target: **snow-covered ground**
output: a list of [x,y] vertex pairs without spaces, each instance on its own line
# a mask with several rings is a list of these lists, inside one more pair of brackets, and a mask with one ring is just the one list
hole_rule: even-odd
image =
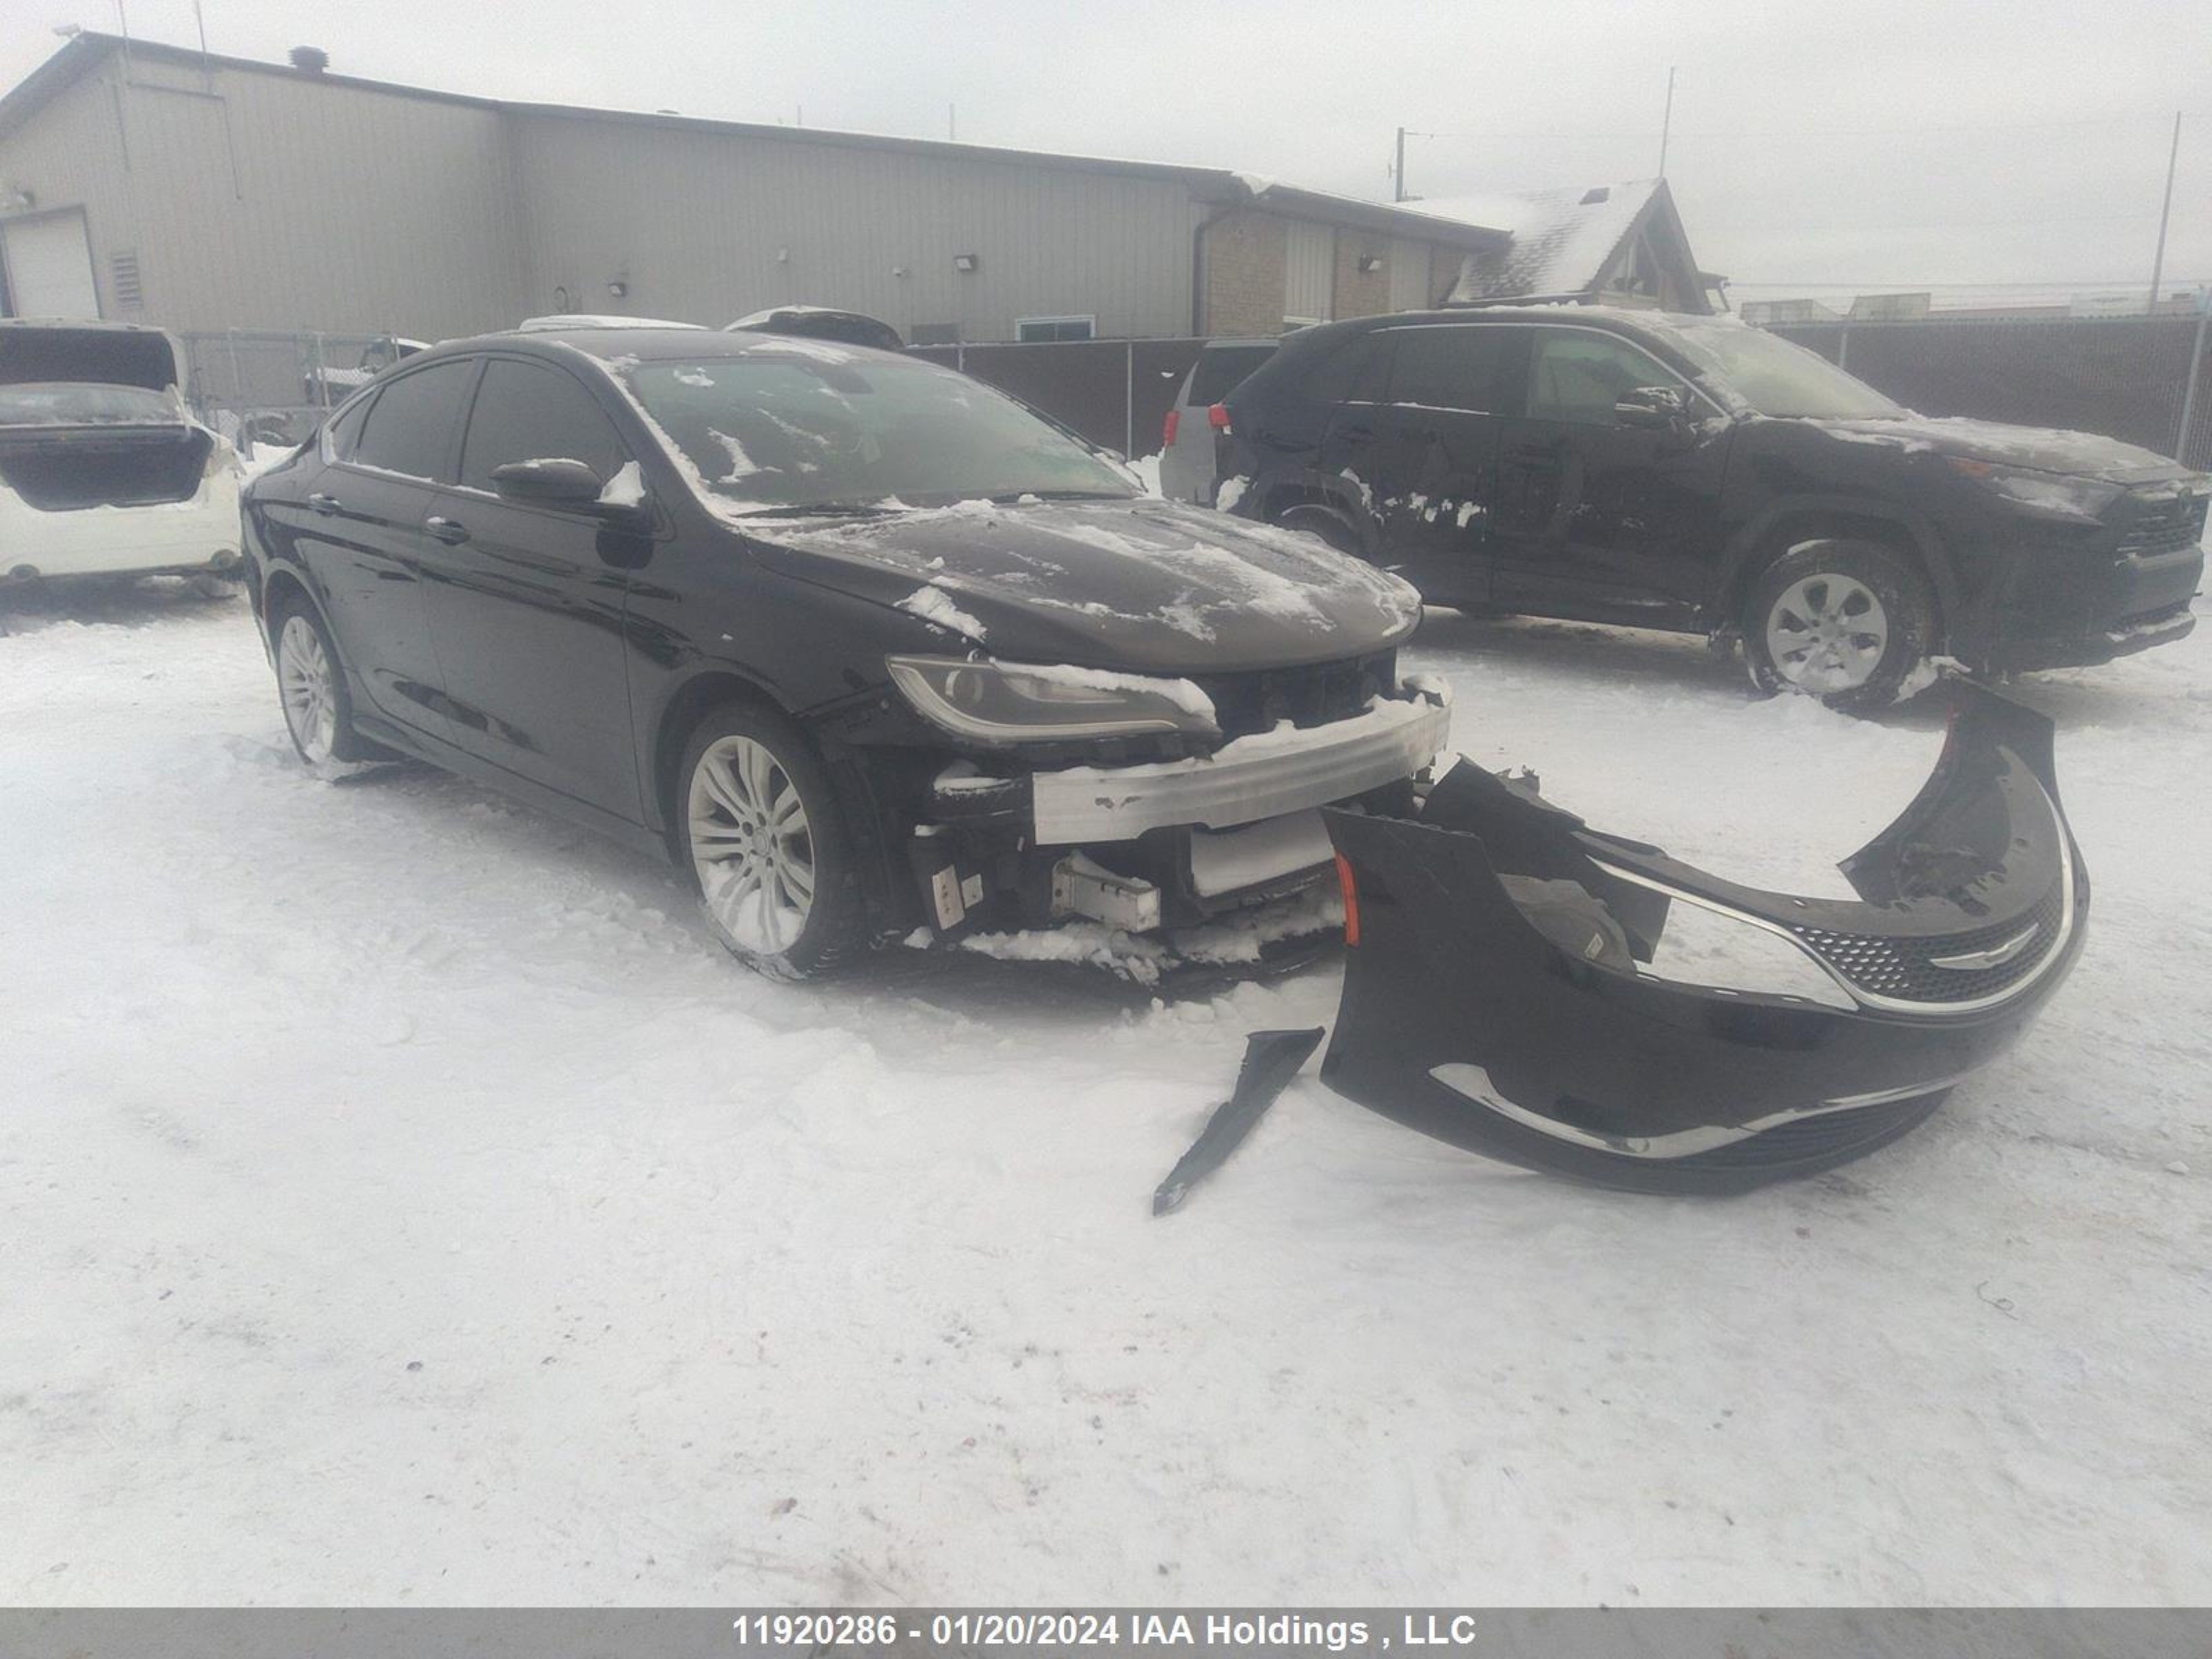
[[[2212,1590],[2212,925],[2206,873],[2212,635],[2101,671],[2035,678],[2021,694],[2061,720],[2061,776],[2098,884],[2093,939],[2076,974],[2022,1048],[1904,1143],[1842,1173],[1729,1202],[1638,1200],[1511,1171],[1413,1135],[1302,1079],[1182,1213],[1153,1221],[1148,1195],[1231,1082],[1246,1030],[1328,1020],[1334,969],[1168,1006],[1076,970],[907,954],[872,982],[821,989],[768,984],[720,958],[668,873],[578,831],[422,769],[318,781],[294,761],[244,609],[165,591],[15,615],[0,649],[0,979],[7,1103],[0,1110],[0,1599],[20,1601],[735,1602],[795,1599],[1570,1602],[2203,1602]],[[1929,717],[1856,724],[1802,702],[1755,702],[1695,641],[1435,614],[1412,657],[1455,683],[1458,744],[1485,763],[1525,763],[1591,820],[1753,880],[1808,884],[1910,798],[1937,747]]]

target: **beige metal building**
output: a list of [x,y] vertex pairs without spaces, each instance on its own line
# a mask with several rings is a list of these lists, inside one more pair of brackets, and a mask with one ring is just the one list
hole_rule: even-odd
[[885,318],[917,343],[1275,333],[1291,324],[1436,305],[1455,287],[1469,255],[1495,255],[1509,240],[1500,229],[1420,210],[1308,191],[1214,170],[685,118],[505,102],[353,79],[306,62],[276,65],[83,32],[0,100],[0,308],[16,315],[96,315],[187,331],[318,331],[447,338],[550,312],[620,313],[713,324],[788,301],[848,307]]

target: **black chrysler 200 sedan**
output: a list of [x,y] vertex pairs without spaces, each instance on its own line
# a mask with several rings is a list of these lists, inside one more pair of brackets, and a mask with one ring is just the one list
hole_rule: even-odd
[[1817,355],[1735,319],[1595,307],[1534,307],[1389,315],[1303,331],[1226,397],[1217,504],[1246,516],[1303,527],[1407,575],[1431,600],[1510,612],[1741,636],[1752,676],[1764,689],[1805,690],[1846,708],[1887,703],[1926,657],[1945,653],[1980,671],[2097,664],[2189,633],[2211,480],[2148,451],[2100,436],[1916,416]]
[[919,924],[945,935],[1089,917],[1134,931],[1197,923],[1313,886],[1329,867],[1322,805],[1398,805],[1447,737],[1442,695],[1400,684],[1394,656],[1419,617],[1410,586],[1308,536],[1141,496],[1121,471],[1020,405],[963,375],[887,352],[753,332],[580,329],[483,337],[426,350],[338,407],[313,441],[252,482],[243,501],[251,589],[295,744],[311,764],[403,751],[667,855],[697,881],[711,924],[733,953],[776,974],[818,973]]

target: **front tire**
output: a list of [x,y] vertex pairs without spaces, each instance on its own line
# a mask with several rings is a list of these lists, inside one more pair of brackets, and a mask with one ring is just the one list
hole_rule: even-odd
[[272,607],[271,628],[276,641],[276,669],[282,708],[289,735],[301,759],[313,768],[375,759],[386,752],[358,737],[352,728],[349,696],[335,647],[319,617],[305,601],[295,598]]
[[1796,544],[1767,568],[1753,585],[1742,626],[1747,665],[1754,684],[1768,695],[1788,691],[1818,696],[1830,707],[1848,712],[1870,712],[1890,705],[1930,649],[1935,608],[1926,580],[1911,562],[1887,548],[1869,542],[1825,538]]
[[775,979],[799,980],[829,976],[866,951],[869,937],[852,835],[823,766],[804,734],[781,714],[753,704],[734,702],[702,720],[687,744],[678,780],[676,827],[681,865],[692,874],[707,921],[723,946],[746,965]]

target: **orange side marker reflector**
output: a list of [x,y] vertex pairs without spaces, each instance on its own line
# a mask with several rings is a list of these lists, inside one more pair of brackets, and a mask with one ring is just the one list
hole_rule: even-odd
[[1334,860],[1343,897],[1345,910],[1345,941],[1347,946],[1357,946],[1360,941],[1360,926],[1356,878],[1352,866],[1342,853],[1337,853]]

